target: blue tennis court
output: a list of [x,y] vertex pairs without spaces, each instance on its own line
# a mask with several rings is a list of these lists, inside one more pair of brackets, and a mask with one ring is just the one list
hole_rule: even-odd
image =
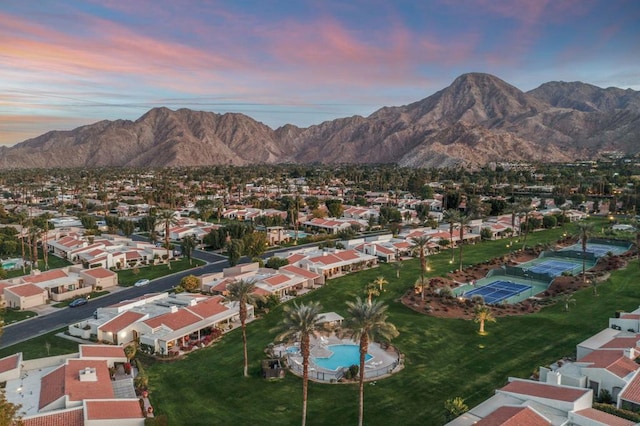
[[545,261],[534,265],[524,270],[529,271],[536,273],[544,274],[548,274],[552,276],[560,276],[563,272],[568,271],[573,271],[578,265],[574,263],[565,261],[557,260],[545,260]]
[[494,304],[531,289],[532,286],[523,284],[519,284],[508,281],[495,281],[484,286],[465,292],[463,297],[470,298],[475,295],[481,295],[484,299],[485,303],[490,304]]
[[[588,242],[586,248],[586,252],[592,253],[597,257],[603,257],[610,253],[617,255],[621,254],[627,251],[630,247],[626,247],[611,245]],[[582,252],[582,246],[580,242],[571,246],[565,248],[560,251],[566,250],[570,250]]]

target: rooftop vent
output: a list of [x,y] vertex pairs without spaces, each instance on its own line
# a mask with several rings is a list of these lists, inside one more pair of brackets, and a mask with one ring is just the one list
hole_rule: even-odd
[[97,377],[96,368],[86,367],[84,369],[79,371],[79,380],[82,382],[95,382],[97,381]]

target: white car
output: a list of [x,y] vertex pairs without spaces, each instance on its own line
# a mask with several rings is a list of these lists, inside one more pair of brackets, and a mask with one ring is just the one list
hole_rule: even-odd
[[136,281],[134,285],[136,287],[140,287],[148,285],[150,282],[150,280],[148,279],[141,279],[137,281]]

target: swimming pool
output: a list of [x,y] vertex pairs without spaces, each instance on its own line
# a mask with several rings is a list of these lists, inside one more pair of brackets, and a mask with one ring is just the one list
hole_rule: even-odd
[[[327,346],[327,349],[331,351],[332,355],[328,357],[315,357],[311,360],[319,367],[330,370],[337,370],[341,368],[347,368],[354,364],[359,366],[360,360],[359,345],[345,344],[340,344],[338,345],[333,345]],[[366,354],[365,361],[367,361],[373,358],[371,354]]]
[[[307,237],[310,235],[307,233],[302,231],[298,231],[297,233],[297,237],[298,239],[302,239]],[[289,231],[287,232],[291,239],[292,238],[296,238],[296,232],[294,231]]]
[[300,348],[296,346],[290,346],[285,349],[287,353],[296,354],[300,352]]

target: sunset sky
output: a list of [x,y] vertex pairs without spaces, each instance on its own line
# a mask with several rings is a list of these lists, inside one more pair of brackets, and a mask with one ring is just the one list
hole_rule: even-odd
[[10,145],[52,130],[67,130],[104,119],[136,119],[152,107],[162,106],[210,111],[243,113],[274,128],[289,123],[304,127],[341,117],[370,114],[383,106],[398,106],[420,100],[449,85],[459,75],[468,72],[488,72],[525,91],[549,81],[580,81],[600,86],[640,89],[640,0],[313,0],[209,0],[5,0],[0,3],[0,144]]

